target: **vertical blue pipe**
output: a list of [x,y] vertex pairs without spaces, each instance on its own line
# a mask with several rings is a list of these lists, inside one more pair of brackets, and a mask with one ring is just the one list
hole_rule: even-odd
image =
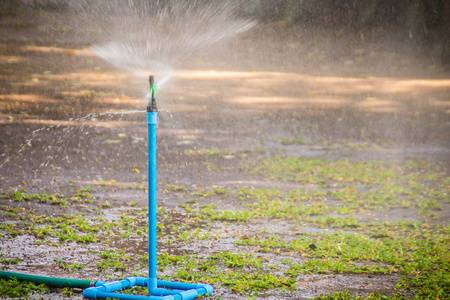
[[157,254],[156,236],[157,232],[156,227],[156,212],[157,208],[156,201],[156,186],[157,182],[156,175],[156,126],[158,122],[157,111],[147,111],[148,135],[148,217],[149,221],[148,234],[149,242],[148,246],[149,258],[149,273],[148,290],[151,295],[153,290],[157,289],[157,278],[156,274],[157,266]]

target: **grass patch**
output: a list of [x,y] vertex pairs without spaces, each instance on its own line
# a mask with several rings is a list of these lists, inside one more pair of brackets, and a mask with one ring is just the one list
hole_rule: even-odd
[[278,140],[281,144],[285,146],[296,145],[307,145],[311,144],[310,142],[301,137],[291,138],[286,138],[280,137]]
[[187,191],[186,187],[185,186],[181,186],[170,184],[166,184],[165,189],[163,192],[163,193],[178,192],[183,192]]
[[275,275],[269,272],[277,266],[269,266],[263,262],[263,259],[250,254],[237,254],[226,251],[222,251],[209,256],[187,255],[182,256],[163,254],[158,256],[158,266],[165,268],[170,265],[176,266],[177,270],[173,275],[163,277],[168,280],[194,282],[201,282],[229,287],[234,292],[240,294],[245,294],[272,289],[285,289],[290,290],[295,289],[295,280],[282,275]]
[[1,195],[0,198],[3,199],[10,199],[15,202],[24,201],[35,201],[39,203],[45,203],[56,204],[63,208],[68,206],[68,199],[60,195],[53,195],[45,193],[41,194],[25,194],[26,189],[20,189],[22,190],[12,191],[8,194]]
[[352,296],[349,292],[350,291],[344,291],[342,292],[337,292],[330,295],[323,295],[313,298],[316,300],[364,300],[362,299],[371,300],[398,300],[405,299],[403,296],[399,295],[398,296],[394,294],[394,295],[390,297],[384,296],[374,293],[369,294],[367,297],[356,296]]
[[[450,264],[448,256],[450,230],[448,226],[433,224],[430,218],[436,218],[448,201],[449,181],[436,166],[421,161],[402,164],[388,164],[381,162],[322,161],[313,159],[285,157],[265,160],[249,169],[270,179],[291,181],[306,185],[301,188],[288,191],[243,187],[231,190],[214,186],[199,189],[193,193],[196,199],[189,200],[189,192],[185,186],[166,185],[165,193],[184,193],[188,199],[175,208],[159,208],[157,234],[160,243],[168,249],[188,243],[220,243],[222,238],[236,237],[237,253],[230,251],[207,252],[199,255],[190,247],[187,255],[173,255],[164,252],[158,255],[158,269],[164,274],[161,279],[180,281],[209,283],[237,294],[251,296],[273,290],[277,292],[294,290],[298,281],[308,274],[355,274],[376,275],[397,274],[402,276],[395,289],[416,293],[416,299],[444,299],[448,293]],[[105,250],[93,253],[97,258],[94,263],[100,273],[113,278],[116,271],[138,274],[148,266],[148,255],[130,255],[133,246],[141,248],[141,242],[147,235],[147,210],[127,206],[125,212],[111,216],[98,210],[100,216],[90,217],[86,214],[54,216],[39,216],[26,209],[2,206],[0,212],[12,222],[0,225],[0,234],[5,238],[14,239],[17,235],[29,234],[35,236],[41,244],[56,245],[73,241],[80,243],[96,243]],[[220,230],[226,222],[254,222],[281,219],[297,231],[270,237],[268,231],[242,232],[239,225],[232,229]],[[416,221],[360,222],[351,214],[389,211],[395,207],[424,217],[425,222]],[[51,205],[51,197],[44,195],[28,195],[22,191],[4,196],[14,201],[42,201]],[[213,204],[201,206],[200,197],[224,198],[235,202],[236,208],[220,209]],[[92,266],[60,260],[55,262],[56,266],[68,272],[76,272]],[[75,190],[73,202],[92,201],[91,188]],[[317,299],[363,299],[348,292],[334,293]],[[306,225],[321,229],[334,229],[320,233],[301,232],[301,226]],[[372,294],[365,299],[401,299],[404,295],[383,296]],[[14,262],[14,258],[4,258],[1,264],[6,267]],[[123,249],[111,249],[112,242],[117,242]],[[143,294],[140,289],[132,289],[128,293]]]
[[269,179],[291,181],[315,187],[315,189],[306,189],[294,190],[284,196],[277,190],[251,190],[243,189],[238,191],[237,197],[241,200],[268,200],[277,199],[297,201],[334,201],[338,203],[331,208],[334,212],[344,215],[397,208],[413,208],[417,213],[437,220],[444,203],[448,203],[450,190],[449,178],[438,166],[421,161],[413,161],[403,164],[389,163],[377,161],[366,161],[350,162],[346,160],[342,161],[325,161],[302,157],[288,157],[281,157],[269,158],[246,168],[252,172],[263,175]]
[[128,266],[125,265],[125,262],[131,261],[131,257],[125,253],[125,251],[121,249],[116,249],[114,250],[105,250],[101,253],[98,255],[104,260],[102,261],[97,263],[98,268],[101,272],[102,271],[110,269],[114,271],[124,271],[128,269]]
[[49,291],[47,286],[43,284],[37,285],[31,282],[20,282],[15,278],[6,280],[0,278],[0,294],[4,297],[24,297],[28,298],[30,294],[41,293],[46,293]]
[[228,190],[225,188],[223,188],[215,186],[210,189],[204,189],[198,188],[193,194],[198,197],[208,197],[212,196],[219,195],[223,197],[227,197],[228,195]]
[[420,179],[426,180],[437,179],[440,170],[437,166],[421,161],[412,161],[406,164],[389,163],[380,161],[363,161],[351,162],[347,160],[331,161],[325,161],[317,159],[305,157],[297,157],[287,156],[285,157],[276,157],[266,159],[253,166],[246,166],[245,168],[255,173],[261,174],[272,179],[279,179],[307,184],[329,185],[337,183],[344,185],[356,183],[362,183],[372,185],[376,184],[407,183],[411,181],[412,184]]
[[[450,270],[450,260],[448,256],[448,250],[450,246],[450,227],[438,226],[431,228],[425,224],[414,229],[410,228],[401,232],[400,236],[391,231],[384,233],[373,234],[376,229],[369,230],[370,224],[365,226],[357,226],[373,233],[365,234],[360,233],[350,234],[343,232],[314,234],[303,233],[301,237],[293,240],[287,241],[274,237],[268,239],[250,238],[240,239],[235,243],[240,246],[252,247],[256,252],[289,253],[297,253],[292,257],[302,257],[302,262],[294,262],[288,258],[283,261],[290,267],[283,273],[292,278],[296,278],[301,275],[308,274],[348,273],[361,274],[385,274],[396,273],[404,276],[397,286],[398,289],[412,290],[417,293],[417,299],[443,299],[449,294]],[[387,224],[388,229],[405,226],[409,227],[414,224]],[[341,294],[327,296],[322,299],[341,299]],[[384,227],[383,224],[378,224],[377,228]],[[346,293],[344,297],[350,297]],[[383,299],[395,299],[395,297]]]

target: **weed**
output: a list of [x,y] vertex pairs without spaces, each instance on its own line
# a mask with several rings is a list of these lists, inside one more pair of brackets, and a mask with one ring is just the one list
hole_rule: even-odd
[[373,293],[370,294],[366,297],[356,296],[352,296],[347,290],[342,292],[337,292],[330,295],[321,295],[317,297],[313,298],[316,300],[364,300],[362,299],[371,300],[400,300],[405,299],[405,298],[401,296],[397,297],[395,294],[391,297],[383,296]]
[[[238,240],[235,244],[256,247],[257,251],[278,253],[280,251],[297,252],[305,259],[301,265],[285,259],[284,263],[290,266],[284,273],[291,277],[296,277],[302,274],[321,273],[360,273],[379,274],[400,273],[413,275],[413,281],[402,281],[401,288],[417,289],[424,295],[442,295],[448,292],[448,284],[450,277],[445,270],[450,270],[450,264],[446,252],[450,245],[450,240],[447,234],[449,227],[438,227],[433,231],[428,231],[427,226],[419,227],[414,223],[396,223],[374,224],[378,228],[370,229],[371,225],[359,225],[353,219],[350,223],[342,222],[341,225],[345,226],[349,224],[358,228],[363,228],[369,232],[374,231],[376,235],[338,233],[328,234],[311,234],[303,233],[301,238],[287,242],[275,237],[265,240],[250,238]],[[404,228],[403,232],[409,231],[409,235],[402,237],[396,237],[388,231],[378,231],[386,226],[390,228]],[[326,219],[323,220],[330,223],[336,220]],[[432,291],[433,286],[439,288]]]
[[112,206],[106,199],[104,203],[103,202],[99,202],[98,207],[101,208],[108,208]]
[[146,189],[145,185],[141,184],[137,184],[134,186],[132,186],[132,189],[139,190],[144,190]]
[[252,188],[250,189],[244,188],[240,188],[242,189],[237,190],[235,194],[238,198],[238,199],[242,201],[249,200],[268,200],[277,199],[281,198],[281,192],[277,189],[267,190],[269,189],[256,189]]
[[230,252],[224,251],[226,252],[220,252],[211,256],[210,258],[215,260],[219,260],[225,265],[229,268],[245,268],[250,267],[257,268],[261,268],[262,264],[262,260],[249,254],[234,254]]
[[61,259],[60,259],[55,260],[55,261],[61,269],[68,271],[81,270],[85,268],[85,265],[81,263],[75,263],[71,264]]
[[90,197],[90,193],[88,193],[92,190],[92,186],[91,186],[77,190],[75,190],[75,196],[82,197],[80,198]]
[[[258,203],[248,204],[249,210],[214,210],[214,204],[209,205],[199,210],[196,216],[199,218],[212,220],[231,221],[246,222],[258,218],[272,218],[279,219],[283,218],[295,221],[299,221],[304,217],[323,214],[329,211],[329,207],[322,202],[316,203],[312,203],[308,205],[294,203],[291,199],[283,200],[278,199],[273,201],[265,200],[268,194],[264,194],[262,198],[260,198]],[[239,192],[240,197],[244,198],[242,188]],[[246,197],[253,197],[253,195],[246,194]],[[191,210],[190,208],[186,207],[187,211]]]
[[294,145],[307,145],[311,143],[305,140],[305,139],[301,137],[291,138],[286,138],[280,137],[279,140],[280,143],[285,146]]
[[214,284],[220,284],[229,288],[235,292],[241,294],[276,288],[285,289],[295,289],[295,280],[281,276],[276,276],[268,272],[263,271],[261,259],[248,254],[242,255],[229,252],[220,252],[208,257],[198,256],[197,255],[180,257],[164,256],[173,262],[176,257],[175,264],[177,264],[178,270],[170,279],[185,281],[202,282]]
[[11,259],[0,259],[0,264],[3,266],[15,265],[20,263],[21,261],[22,263],[22,259],[18,258],[15,258]]
[[5,223],[0,225],[0,230],[6,231],[11,237],[15,237],[20,234],[22,234],[22,231],[19,229],[17,229],[17,225],[12,223]]
[[115,180],[111,180],[107,181],[104,179],[103,178],[101,183],[99,183],[99,186],[103,186],[112,185],[116,184],[118,182]]
[[130,260],[130,256],[125,254],[124,250],[117,249],[115,250],[104,250],[100,255],[100,257],[104,259],[102,262],[97,263],[99,270],[103,270],[112,269],[115,271],[123,271],[128,269],[129,268],[122,263]]
[[224,197],[226,197],[228,196],[228,192],[226,188],[221,188],[216,186],[211,189],[213,190],[207,190],[198,188],[196,192],[192,193],[196,196],[201,197],[207,197],[216,195],[220,195]]
[[123,289],[119,292],[122,294],[135,295],[146,296],[150,296],[150,293],[149,293],[147,288],[145,287],[138,286],[134,286],[132,287],[127,289]]
[[21,282],[16,279],[17,278],[13,278],[8,280],[0,279],[0,294],[4,297],[27,297],[31,294],[36,293],[45,293],[49,291],[45,284],[37,285],[31,282]]
[[40,194],[27,194],[25,193],[26,189],[21,189],[23,190],[18,190],[10,192],[9,194],[5,194],[1,196],[1,198],[6,199],[10,199],[17,202],[22,201],[36,201],[40,203],[44,203],[57,204],[61,207],[66,207],[68,206],[68,202],[66,198],[65,198],[60,195],[51,195],[46,193]]
[[177,192],[187,191],[185,186],[179,186],[171,184],[166,184],[165,188],[164,193]]
[[207,170],[209,171],[213,171],[217,170],[217,168],[214,164],[209,161],[205,161],[207,162],[204,162],[204,164]]
[[205,154],[209,156],[220,156],[233,155],[234,152],[229,151],[225,150],[221,150],[216,148],[212,148],[205,151]]
[[334,200],[340,203],[332,209],[336,212],[344,215],[377,210],[379,211],[392,208],[416,208],[418,213],[435,218],[439,217],[438,213],[442,208],[442,202],[448,201],[448,186],[442,178],[436,175],[435,166],[420,161],[410,162],[406,164],[388,164],[376,161],[362,161],[358,162],[340,161],[322,161],[317,159],[292,157],[278,157],[266,159],[252,167],[246,166],[247,169],[273,179],[293,181],[316,186],[333,187],[331,191],[326,191],[315,189],[315,191],[303,190],[292,191],[284,196],[275,190],[262,192],[258,190],[245,188],[238,191],[236,195],[240,200],[250,199],[254,200],[269,199],[291,199],[295,201],[326,200]]

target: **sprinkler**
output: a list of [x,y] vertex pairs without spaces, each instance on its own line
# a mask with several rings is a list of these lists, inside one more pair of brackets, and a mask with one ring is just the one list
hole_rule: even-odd
[[147,107],[147,112],[157,112],[157,108],[156,104],[155,93],[157,91],[158,87],[154,82],[154,76],[152,75],[150,75],[149,80],[149,88],[150,92],[149,93],[149,101]]
[[[84,297],[91,299],[104,299],[108,298],[130,300],[156,300],[160,299],[169,300],[184,300],[196,298],[198,296],[213,293],[213,286],[205,284],[195,284],[158,280],[156,272],[157,258],[156,227],[157,223],[156,214],[156,127],[158,121],[157,113],[158,113],[155,96],[157,86],[154,82],[154,76],[150,76],[149,80],[150,86],[149,99],[147,107],[148,141],[148,204],[149,252],[149,269],[148,278],[142,277],[131,277],[118,281],[102,283],[97,283],[96,286],[85,289],[83,293]],[[140,296],[116,293],[115,292],[128,287],[138,286],[147,287],[151,296]]]

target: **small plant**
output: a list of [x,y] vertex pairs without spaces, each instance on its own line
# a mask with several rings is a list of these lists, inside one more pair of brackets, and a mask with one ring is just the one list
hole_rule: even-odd
[[61,207],[66,207],[68,206],[68,202],[66,198],[65,198],[60,195],[53,195],[45,193],[41,194],[27,194],[25,193],[26,189],[22,189],[20,190],[12,191],[11,193],[2,195],[3,200],[4,199],[11,199],[18,202],[21,201],[36,201],[40,203],[44,203],[57,204]]
[[285,146],[294,145],[306,145],[310,143],[305,140],[305,139],[301,137],[291,138],[286,138],[280,137],[282,138],[279,138],[280,143]]
[[226,188],[221,188],[216,186],[211,189],[213,190],[207,190],[198,188],[196,192],[192,193],[195,195],[199,197],[207,197],[216,195],[220,195],[224,197],[226,197],[228,196],[228,192]]
[[116,184],[118,182],[115,180],[111,180],[107,181],[104,179],[103,178],[101,183],[99,183],[99,186],[103,186],[112,185]]
[[85,265],[81,263],[75,263],[71,264],[67,262],[62,260],[63,259],[57,259],[56,262],[61,269],[68,271],[81,270],[85,268]]
[[15,237],[20,234],[22,234],[22,230],[16,228],[16,225],[11,223],[5,223],[0,225],[0,230],[6,231],[11,237]]
[[165,188],[164,193],[177,192],[181,192],[186,191],[186,187],[185,186],[181,186],[170,184],[166,184]]
[[132,189],[139,190],[144,190],[146,189],[145,185],[141,184],[136,184],[136,185],[131,187]]
[[108,208],[112,206],[106,199],[104,203],[102,202],[100,202],[98,206],[102,208]]
[[103,251],[100,255],[100,257],[104,259],[103,262],[96,263],[100,271],[101,270],[112,269],[115,271],[123,271],[128,269],[129,268],[122,263],[130,260],[130,256],[126,255],[124,251],[122,250],[116,249],[118,250],[107,250]]
[[75,191],[75,196],[82,197],[80,198],[90,197],[90,191],[92,191],[93,187],[91,186],[88,187],[76,190]]
[[22,259],[18,258],[15,258],[11,259],[0,259],[0,264],[4,266],[15,265],[20,263],[21,261],[22,263]]
[[16,279],[17,278],[13,278],[8,280],[0,279],[0,294],[4,297],[27,297],[31,294],[38,293],[44,293],[48,292],[48,288],[45,284],[37,285],[31,282],[21,282]]
[[205,161],[207,162],[204,162],[204,166],[205,165],[207,170],[210,171],[218,170],[217,169],[217,168],[214,164],[209,161]]

